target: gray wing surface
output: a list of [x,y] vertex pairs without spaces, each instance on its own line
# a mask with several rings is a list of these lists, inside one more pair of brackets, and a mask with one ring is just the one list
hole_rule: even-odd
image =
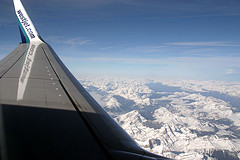
[[4,160],[39,159],[126,159],[150,159],[164,159],[164,158],[148,152],[140,148],[131,138],[104,110],[88,93],[66,67],[48,44],[42,41],[32,41],[28,43],[21,43],[16,49],[0,62],[0,154],[0,158]]

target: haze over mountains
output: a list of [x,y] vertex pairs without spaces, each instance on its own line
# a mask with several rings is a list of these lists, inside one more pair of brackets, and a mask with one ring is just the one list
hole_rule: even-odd
[[154,153],[172,158],[179,159],[240,159],[240,82],[206,81],[180,80],[180,81],[153,79],[106,78],[95,78],[87,77],[79,80],[90,93],[104,108],[132,137],[140,146]]

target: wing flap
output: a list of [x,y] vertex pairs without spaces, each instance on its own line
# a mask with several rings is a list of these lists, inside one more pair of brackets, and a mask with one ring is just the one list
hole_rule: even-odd
[[27,44],[23,44],[19,46],[12,52],[3,59],[0,62],[0,77],[1,77],[16,63],[23,55],[26,52],[27,48]]

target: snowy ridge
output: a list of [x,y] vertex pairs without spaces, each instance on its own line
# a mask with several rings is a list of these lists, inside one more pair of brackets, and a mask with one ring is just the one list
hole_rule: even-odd
[[[239,159],[240,155],[240,115],[239,106],[234,106],[239,99],[238,90],[239,82],[224,82],[200,81],[179,81],[132,79],[123,78],[123,79],[115,78],[108,79],[106,78],[85,78],[80,81],[95,98],[97,94],[97,100],[115,119],[136,141],[142,147],[154,153],[176,159],[184,159],[188,160],[193,159]],[[222,93],[226,94],[231,98],[230,101],[224,101],[221,97],[217,98],[218,93]],[[209,92],[216,94],[212,96],[208,94]],[[161,81],[160,88],[157,87]]]
[[88,79],[80,80],[82,84],[83,84],[85,88],[89,88],[89,86],[97,88],[97,91],[99,91],[103,94],[107,94],[103,99],[106,103],[105,107],[110,108],[116,108],[120,106],[120,104],[119,104],[114,96],[120,96],[125,99],[131,100],[132,101],[137,105],[150,105],[150,100],[147,96],[153,91],[139,81],[131,79],[126,80],[116,79],[104,79],[102,78],[98,79],[94,78],[90,78]]
[[152,81],[155,83],[161,82],[164,86],[165,85],[177,87],[180,87],[182,90],[189,91],[205,92],[208,91],[215,91],[217,92],[226,94],[230,96],[240,97],[240,82],[233,82],[215,81],[206,81],[188,80],[181,80],[177,81],[169,80],[162,80],[156,79]]

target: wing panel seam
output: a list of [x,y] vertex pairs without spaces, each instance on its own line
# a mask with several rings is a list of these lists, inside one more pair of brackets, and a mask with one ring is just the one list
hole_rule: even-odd
[[[0,79],[14,66],[22,57],[26,51],[23,53],[22,54],[8,69],[5,70],[7,71],[5,71],[0,75]],[[14,56],[18,53],[20,52],[18,51]],[[10,60],[12,58],[11,56]],[[6,62],[5,61],[5,63],[6,63]],[[18,76],[18,78],[19,78],[19,77]]]
[[74,101],[70,95],[67,91],[60,79],[58,75],[50,61],[48,56],[43,47],[42,48],[44,53],[49,63],[58,79],[60,84],[62,87],[67,96],[74,107],[78,113],[81,118],[88,129],[92,136],[95,140],[99,147],[103,152],[106,158],[108,159],[112,159],[109,153],[105,148],[103,144],[102,144],[100,140],[94,132],[94,131],[91,126],[87,121],[79,110],[75,103],[74,102]]

